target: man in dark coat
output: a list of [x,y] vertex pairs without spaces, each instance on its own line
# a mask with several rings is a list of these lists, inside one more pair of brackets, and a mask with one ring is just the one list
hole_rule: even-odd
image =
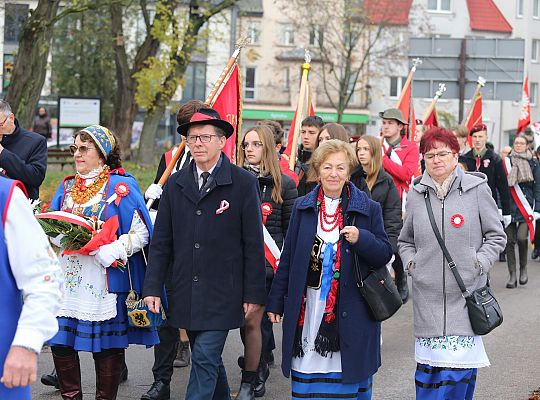
[[[233,126],[222,120],[214,109],[202,108],[192,117],[190,122],[179,126],[177,131],[185,136],[193,158],[189,166],[172,175],[163,190],[151,245],[143,296],[151,311],[157,312],[161,305],[161,289],[166,277],[168,265],[172,260],[172,295],[169,299],[169,325],[187,330],[192,352],[192,369],[185,399],[230,399],[230,392],[221,356],[228,331],[241,326],[246,315],[256,311],[265,301],[264,245],[258,184],[254,176],[232,164],[222,152],[226,139],[233,133]],[[256,371],[244,371],[242,380],[254,382],[257,376]]]
[[13,114],[10,105],[6,102],[0,99],[0,166],[1,172],[11,179],[19,180],[25,185],[29,198],[34,200],[39,198],[39,187],[44,180],[47,166],[47,148],[46,139],[38,134],[26,130],[20,127],[18,122]]
[[298,195],[302,196],[310,192],[315,186],[315,184],[307,182],[308,163],[313,152],[318,147],[318,135],[321,129],[324,125],[324,121],[318,116],[307,116],[301,123],[301,139],[302,143],[297,155],[297,160],[294,172],[298,175],[299,179],[298,188]]

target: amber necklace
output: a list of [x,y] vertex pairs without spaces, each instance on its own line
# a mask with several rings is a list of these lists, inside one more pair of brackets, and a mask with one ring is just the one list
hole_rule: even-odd
[[109,167],[105,166],[103,170],[99,174],[94,182],[88,186],[85,185],[85,179],[78,175],[76,175],[74,185],[71,192],[71,196],[75,204],[85,204],[96,195],[101,189],[107,181],[109,176]]

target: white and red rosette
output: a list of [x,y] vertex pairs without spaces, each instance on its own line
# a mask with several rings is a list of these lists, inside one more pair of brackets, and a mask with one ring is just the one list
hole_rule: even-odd
[[125,183],[123,182],[122,182],[115,184],[114,191],[117,196],[115,200],[115,204],[118,206],[122,198],[127,196],[129,194],[130,190],[129,186]]
[[458,228],[460,228],[464,223],[464,217],[460,214],[454,214],[450,219],[450,221],[453,227]]
[[273,211],[273,209],[272,204],[268,203],[269,202],[265,202],[261,204],[261,208],[263,217],[263,224],[266,225],[267,217],[271,215]]

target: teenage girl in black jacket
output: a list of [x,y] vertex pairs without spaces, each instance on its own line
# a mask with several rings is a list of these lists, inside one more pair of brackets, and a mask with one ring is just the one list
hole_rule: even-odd
[[[261,204],[263,216],[263,223],[279,249],[281,249],[287,230],[294,202],[298,195],[295,183],[290,177],[281,173],[273,134],[269,127],[262,125],[257,125],[249,130],[245,135],[241,145],[244,151],[238,153],[238,164],[255,175],[258,179],[261,193]],[[265,390],[265,382],[269,374],[268,364],[265,355],[270,354],[275,347],[272,330],[272,325],[264,312],[259,330],[259,320],[246,320],[243,335],[245,347],[245,360],[239,360],[239,364],[244,367],[244,371],[252,371],[254,364],[258,372],[256,380],[252,386],[253,392],[248,394],[249,387],[243,384],[238,395],[237,400],[251,399],[251,393],[259,397],[263,395]],[[268,294],[274,274],[274,268],[266,261],[266,284]],[[256,349],[262,349],[263,356],[259,358],[260,352]]]

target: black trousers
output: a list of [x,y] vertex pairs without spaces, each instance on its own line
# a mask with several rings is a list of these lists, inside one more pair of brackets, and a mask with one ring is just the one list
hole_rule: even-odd
[[[179,329],[171,326],[167,322],[163,326],[159,328],[158,332],[160,343],[154,346],[154,363],[152,369],[155,381],[161,381],[168,384],[170,383],[174,370],[173,363],[176,356],[179,343]],[[166,292],[168,298],[171,294],[166,284]]]
[[540,219],[539,219],[537,220],[536,221],[536,227],[538,227],[538,229],[535,229],[535,234],[533,242],[534,242],[534,248],[536,249],[540,249]]

